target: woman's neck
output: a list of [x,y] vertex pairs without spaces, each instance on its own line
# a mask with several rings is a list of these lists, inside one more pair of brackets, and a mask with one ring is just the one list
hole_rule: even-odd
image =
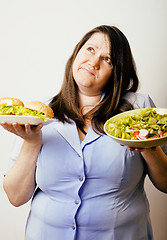
[[87,95],[81,92],[79,92],[79,97],[80,109],[83,115],[85,114],[92,109],[100,102],[102,94],[101,96],[101,94],[93,95]]

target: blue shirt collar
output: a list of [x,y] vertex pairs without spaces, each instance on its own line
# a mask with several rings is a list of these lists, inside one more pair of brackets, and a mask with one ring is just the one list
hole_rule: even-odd
[[102,135],[97,134],[92,128],[91,125],[85,138],[84,140],[81,144],[80,141],[78,133],[77,127],[74,121],[71,120],[71,123],[66,123],[68,122],[63,123],[59,121],[55,121],[54,126],[59,133],[65,138],[77,153],[81,156],[82,156],[82,150],[86,144],[90,143],[90,142],[94,141],[100,137]]

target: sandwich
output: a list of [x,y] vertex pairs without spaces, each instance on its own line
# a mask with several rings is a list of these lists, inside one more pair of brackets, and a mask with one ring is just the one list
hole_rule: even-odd
[[25,104],[20,100],[16,98],[4,97],[5,98],[0,98],[0,115],[9,115],[26,116],[39,117],[42,121],[46,121],[45,122],[54,117],[54,113],[52,109],[47,105],[41,102],[37,101],[31,101]]

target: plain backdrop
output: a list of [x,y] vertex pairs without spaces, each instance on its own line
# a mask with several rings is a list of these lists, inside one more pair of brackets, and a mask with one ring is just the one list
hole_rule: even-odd
[[[102,24],[113,25],[117,26],[128,38],[137,67],[138,75],[140,79],[140,86],[139,91],[143,93],[149,93],[152,98],[158,107],[167,107],[166,81],[167,79],[167,19],[166,15],[167,11],[167,0],[97,0],[58,0],[0,0],[0,97],[8,96],[13,97],[18,97],[24,102],[31,100],[38,100],[47,97],[51,97],[59,92],[64,74],[65,65],[72,52],[74,47],[83,35],[92,28]],[[5,240],[23,240],[26,220],[29,210],[30,202],[18,208],[13,207],[8,201],[2,187],[3,180],[3,176],[8,166],[8,160],[14,139],[13,135],[0,128],[0,235],[0,239]],[[155,240],[167,240],[167,195],[156,190],[148,179],[146,181],[146,189],[150,204],[151,216]]]

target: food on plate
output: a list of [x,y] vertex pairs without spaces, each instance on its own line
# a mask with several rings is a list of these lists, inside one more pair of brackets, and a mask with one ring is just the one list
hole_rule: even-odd
[[0,115],[11,115],[24,116],[28,116],[39,117],[42,121],[46,121],[54,117],[54,114],[52,109],[47,105],[41,102],[35,101],[28,102],[28,103],[24,105],[23,102],[16,98],[3,97],[5,98],[0,98]]
[[8,106],[9,105],[19,106],[23,106],[24,108],[24,103],[20,100],[17,98],[3,97],[4,98],[0,98],[0,105],[5,104]]
[[31,101],[27,103],[26,103],[24,107],[27,109],[32,110],[30,111],[35,111],[40,114],[44,114],[42,115],[45,116],[47,118],[52,118],[54,117],[54,113],[52,109],[47,105],[41,102],[37,101]]
[[105,127],[106,132],[110,135],[118,138],[132,140],[144,140],[158,138],[162,137],[167,136],[167,114],[158,114],[155,109],[148,107],[144,109],[141,109],[136,113],[132,115],[127,115],[121,118],[118,118],[114,120],[110,119],[106,122]]

